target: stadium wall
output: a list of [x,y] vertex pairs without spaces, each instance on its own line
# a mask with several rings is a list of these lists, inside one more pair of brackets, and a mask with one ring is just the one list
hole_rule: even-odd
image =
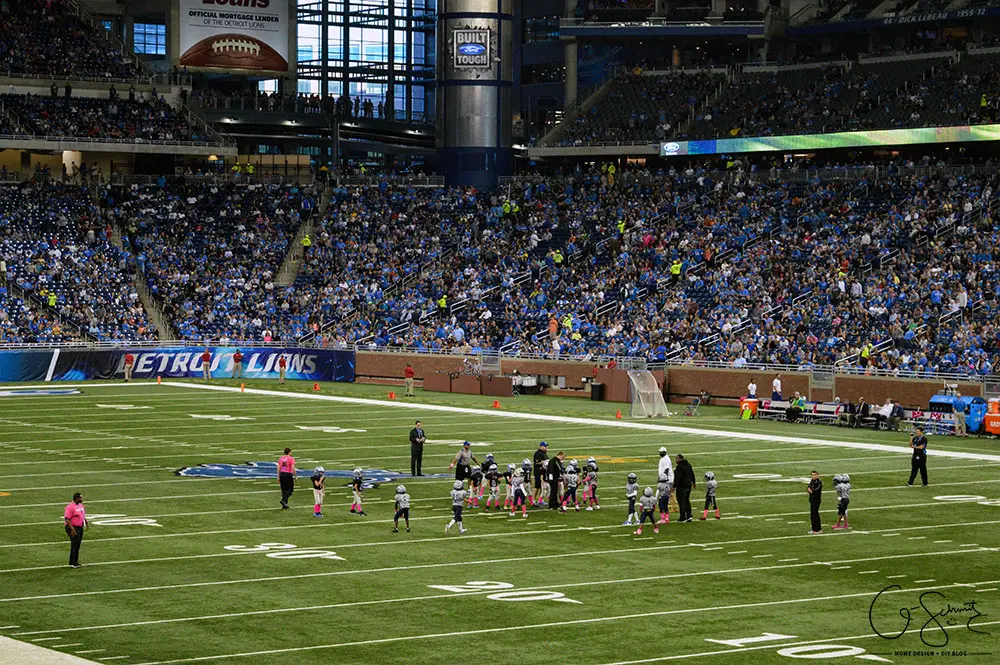
[[[781,376],[784,397],[792,396],[796,390],[813,401],[831,401],[838,396],[843,400],[855,401],[862,396],[871,403],[881,403],[890,397],[908,407],[926,407],[930,398],[943,388],[941,380],[882,377],[854,375],[832,375],[832,384],[818,385],[811,372],[782,371]],[[775,372],[762,370],[705,368],[680,366],[667,368],[664,376],[665,392],[668,401],[687,401],[704,390],[710,394],[716,404],[734,403],[746,393],[747,385],[752,377],[758,385],[758,396],[769,396]],[[463,356],[374,352],[358,352],[356,360],[356,381],[367,383],[401,384],[407,361],[413,366],[418,382],[433,372],[462,372]],[[610,378],[594,362],[517,359],[503,358],[501,371],[506,375],[516,370],[521,374],[564,377],[567,390],[558,393],[590,397],[583,379],[593,380],[597,369],[597,379],[607,385],[606,398],[610,401],[628,402],[627,380],[621,371],[623,382]],[[983,396],[983,383],[958,382],[958,390],[966,396]]]

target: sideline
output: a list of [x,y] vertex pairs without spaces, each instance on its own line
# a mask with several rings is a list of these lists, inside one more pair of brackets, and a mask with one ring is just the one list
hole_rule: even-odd
[[34,665],[100,665],[96,662],[36,645],[23,642],[6,637],[0,635],[0,652],[3,656],[3,663],[22,663]]
[[[727,430],[706,430],[695,428],[624,421],[613,421],[597,419],[481,409],[357,398],[266,390],[251,388],[240,389],[221,386],[195,384],[184,382],[172,382],[162,385],[220,392],[242,393],[271,397],[279,397],[353,404],[386,408],[398,408],[519,419],[664,432],[690,435],[694,431],[705,437],[715,437],[859,449],[863,450],[910,454],[910,449],[902,446],[759,434]],[[1000,462],[1000,455],[996,455],[932,449],[929,454],[934,457]]]

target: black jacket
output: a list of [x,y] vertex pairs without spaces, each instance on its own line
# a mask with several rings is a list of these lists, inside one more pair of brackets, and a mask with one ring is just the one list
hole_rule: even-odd
[[411,445],[416,446],[422,446],[425,435],[422,430],[418,430],[417,428],[412,428],[409,434],[409,438]]
[[681,489],[690,489],[695,483],[695,477],[693,469],[689,462],[685,459],[680,461],[674,469],[674,487]]
[[540,477],[542,473],[542,461],[548,459],[546,452],[540,448],[533,453],[533,471],[535,475]]
[[549,460],[547,467],[547,480],[550,482],[559,481],[561,478],[564,471],[564,467],[560,460],[556,457]]

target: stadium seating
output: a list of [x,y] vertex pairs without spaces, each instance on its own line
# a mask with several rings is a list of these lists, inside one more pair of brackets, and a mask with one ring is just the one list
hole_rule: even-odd
[[122,99],[116,94],[103,98],[55,95],[0,94],[0,105],[15,115],[16,124],[11,133],[53,137],[79,137],[131,141],[207,141],[203,132],[190,124],[164,100],[153,95],[148,99]]
[[7,338],[20,341],[49,341],[88,336],[92,339],[150,339],[156,337],[129,277],[131,259],[129,253],[113,244],[102,223],[100,210],[89,201],[86,191],[58,185],[25,185],[0,187],[0,257],[6,264],[5,280],[26,294],[23,298],[6,297],[5,310],[8,319]]
[[316,199],[311,191],[294,186],[176,184],[136,188],[120,206],[119,223],[127,229],[138,267],[177,335],[184,339],[262,339],[266,330],[276,335],[286,328],[283,322],[294,319],[306,305],[295,298],[293,290],[273,284],[302,218],[311,214]]
[[136,79],[137,73],[134,63],[119,52],[119,47],[97,28],[85,22],[65,0],[4,0],[0,10],[0,22],[4,28],[0,32],[0,73],[45,77]]
[[715,70],[702,72],[627,74],[619,77],[605,96],[554,133],[552,139],[561,145],[593,143],[650,142],[672,139],[703,139],[954,125],[995,122],[1000,98],[1000,57],[996,54],[957,53],[948,51],[905,59],[866,58],[854,63],[840,61],[817,67],[748,68],[726,77]]

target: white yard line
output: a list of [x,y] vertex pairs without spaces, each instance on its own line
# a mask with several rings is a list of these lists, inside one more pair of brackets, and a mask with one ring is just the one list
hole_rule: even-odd
[[[561,416],[434,405],[302,393],[289,393],[277,391],[247,388],[245,393],[257,395],[394,408],[508,418],[631,429],[689,435],[694,431],[703,436],[772,442],[778,441],[790,443],[888,452],[910,455],[909,447],[864,443],[730,431],[706,430],[684,427],[625,421],[611,421],[596,419]],[[940,450],[933,450],[933,456],[996,462],[1000,462],[1000,455]],[[239,393],[241,389],[222,386],[202,385],[185,382],[171,382],[169,386],[221,392]]]
[[[170,665],[174,664],[304,652],[432,639],[438,639],[565,627],[573,625],[587,625],[677,615],[802,604],[871,596],[871,592],[843,595],[802,598],[697,608],[692,608],[579,619],[503,627],[450,632],[400,636],[357,641],[275,649],[156,661],[148,661],[137,665]],[[668,659],[691,657],[686,654],[663,658]],[[976,627],[990,625],[998,622],[976,623]],[[775,648],[773,644],[755,648]]]
[[[21,637],[95,631],[143,626],[192,622],[326,610],[455,598],[454,592],[397,598],[376,599],[338,603],[258,610],[119,623],[91,625],[44,630],[27,631],[14,634]],[[717,574],[739,574],[751,572],[781,570],[822,565],[822,562],[811,562],[790,566],[776,566],[737,568],[714,571],[693,572],[619,579],[610,579],[524,587],[520,591],[535,591],[610,586],[696,577]],[[855,560],[855,562],[903,558],[907,555],[890,556]],[[493,590],[463,592],[463,596],[489,595]],[[944,552],[940,553],[924,553],[917,556],[929,557],[964,553],[960,552]],[[960,585],[953,583],[933,588],[951,588]],[[976,583],[980,585],[996,583],[992,580]],[[873,591],[856,595],[874,595]],[[916,589],[907,589],[903,591],[913,591]]]
[[[789,642],[773,642],[763,645],[705,652],[681,654],[676,655],[610,663],[603,665],[640,665],[651,663],[705,657],[718,657],[736,653],[743,653],[771,649],[777,650],[785,648],[823,644],[836,644],[841,642],[871,639],[882,636],[875,634],[864,634],[851,636]],[[978,622],[974,624],[976,628],[1000,624],[1000,620],[991,622]],[[948,629],[956,630],[968,629],[965,624],[957,626],[949,626]],[[906,631],[907,635],[919,632],[919,626],[910,628]],[[146,663],[141,665],[166,665],[160,664]],[[716,662],[733,662],[717,660]]]
[[[5,603],[57,598],[143,592],[181,588],[192,588],[248,584],[296,579],[306,579],[350,575],[444,568],[466,565],[496,564],[614,554],[644,553],[654,550],[668,550],[701,546],[690,544],[665,544],[652,547],[616,549],[518,557],[473,561],[451,562],[341,571],[333,571],[307,574],[224,580],[178,584],[78,592],[6,598],[0,598],[0,604]],[[793,540],[802,538],[847,537],[847,534],[834,534],[814,535],[806,534],[797,536],[781,536],[706,543],[710,545],[730,545]],[[436,538],[358,543],[352,543],[336,546],[338,550],[365,547],[382,547],[388,545],[412,544],[418,542],[441,541],[441,536]],[[993,551],[989,548],[963,549],[945,554],[960,554]],[[950,524],[946,525],[929,525],[905,528],[910,529],[945,528],[961,525]],[[512,534],[478,534],[464,537],[467,539],[506,536]],[[946,553],[917,553],[883,558],[904,558],[912,556],[938,555]],[[562,531],[529,531],[517,535],[563,533]],[[960,526],[977,526],[999,522],[965,523]],[[803,565],[831,565],[826,562],[811,562]],[[568,528],[564,531],[586,531],[582,528]],[[632,534],[618,534],[624,537]]]

